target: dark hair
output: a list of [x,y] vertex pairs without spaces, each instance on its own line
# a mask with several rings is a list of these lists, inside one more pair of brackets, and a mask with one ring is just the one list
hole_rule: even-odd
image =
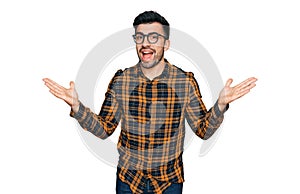
[[135,29],[136,31],[137,26],[141,24],[145,24],[150,23],[157,22],[163,25],[163,29],[165,33],[166,39],[169,39],[170,29],[168,21],[162,16],[158,13],[154,11],[146,11],[140,14],[134,19],[133,26]]

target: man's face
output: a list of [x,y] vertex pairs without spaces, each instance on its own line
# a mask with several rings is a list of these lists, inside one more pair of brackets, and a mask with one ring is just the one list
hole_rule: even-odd
[[[137,26],[136,31],[136,35],[141,34],[147,35],[147,34],[155,32],[164,36],[158,36],[157,37],[158,39],[156,43],[152,44],[148,41],[148,38],[148,37],[144,37],[144,39],[143,43],[137,44],[136,45],[136,50],[142,66],[145,68],[149,69],[155,66],[161,62],[163,62],[164,52],[165,51],[169,48],[169,40],[164,39],[165,34],[163,28],[163,26],[159,23],[155,22],[153,23],[145,24],[141,24]],[[151,37],[149,37],[149,39],[151,39]]]

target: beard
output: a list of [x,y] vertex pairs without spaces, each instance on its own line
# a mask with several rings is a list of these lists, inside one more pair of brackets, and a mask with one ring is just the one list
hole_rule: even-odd
[[158,64],[160,63],[163,58],[164,54],[164,50],[163,50],[160,56],[159,55],[157,59],[155,56],[153,61],[145,62],[142,61],[140,55],[139,58],[139,64],[143,66],[142,67],[146,69],[150,69],[154,67]]

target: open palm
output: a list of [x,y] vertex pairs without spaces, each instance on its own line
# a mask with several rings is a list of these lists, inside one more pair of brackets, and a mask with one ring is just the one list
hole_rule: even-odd
[[253,77],[251,77],[233,87],[231,87],[233,80],[229,78],[224,87],[221,91],[219,96],[219,100],[218,104],[226,106],[225,105],[230,103],[239,98],[240,98],[250,92],[251,89],[256,86],[255,81],[256,83],[257,79]]
[[78,95],[75,89],[75,84],[72,80],[70,83],[70,88],[66,88],[58,84],[52,80],[48,78],[44,78],[43,81],[44,81],[46,86],[49,88],[49,92],[51,93],[58,98],[63,100],[69,105],[70,105],[73,110],[73,111],[77,112],[79,107]]

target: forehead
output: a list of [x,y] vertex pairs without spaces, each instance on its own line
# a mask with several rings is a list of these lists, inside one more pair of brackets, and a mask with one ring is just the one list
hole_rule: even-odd
[[157,22],[152,23],[142,24],[141,24],[137,26],[136,31],[137,32],[141,32],[145,34],[147,34],[151,32],[156,32],[162,34],[163,34],[163,25]]

